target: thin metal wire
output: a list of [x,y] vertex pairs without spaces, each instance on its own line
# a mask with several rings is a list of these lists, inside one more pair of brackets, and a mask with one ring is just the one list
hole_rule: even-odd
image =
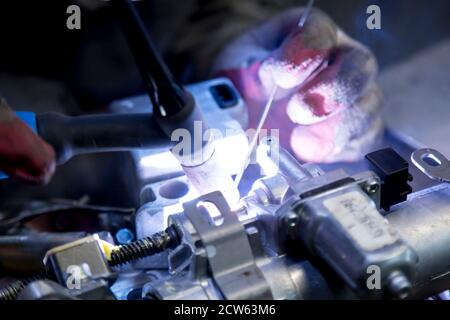
[[244,165],[236,177],[234,181],[236,187],[238,187],[244,173],[250,161],[251,156],[253,153],[257,143],[259,134],[264,124],[272,105],[278,89],[278,86],[275,84],[272,90],[261,117],[254,135],[249,146],[249,150],[247,154],[245,163]]
[[303,27],[307,19],[308,18],[312,8],[314,4],[314,0],[309,0],[306,6],[306,8],[301,17],[300,18],[298,25],[300,28]]
[[[234,181],[236,188],[238,188],[244,173],[249,164],[250,160],[255,148],[258,141],[259,134],[264,124],[268,114],[271,108],[278,89],[278,86],[275,84],[273,89],[265,106],[263,113],[261,117],[254,135],[249,146],[249,150],[244,164],[240,171],[237,175]],[[310,13],[314,3],[314,0],[309,0],[305,10],[301,16],[298,25],[300,28],[303,27]]]

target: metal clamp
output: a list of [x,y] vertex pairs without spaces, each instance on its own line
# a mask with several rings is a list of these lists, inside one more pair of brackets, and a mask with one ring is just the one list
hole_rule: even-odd
[[411,160],[416,167],[430,178],[436,180],[443,182],[450,183],[450,161],[446,157],[436,150],[427,148],[415,151],[411,156]]
[[[184,212],[197,232],[205,249],[213,277],[225,298],[230,300],[245,299],[273,299],[272,293],[268,284],[261,271],[256,264],[246,231],[238,219],[236,215],[232,213],[223,195],[219,192],[214,192],[203,196],[195,200],[184,204]],[[206,217],[202,212],[201,203],[209,203],[214,205],[220,213],[223,220],[219,224]]]

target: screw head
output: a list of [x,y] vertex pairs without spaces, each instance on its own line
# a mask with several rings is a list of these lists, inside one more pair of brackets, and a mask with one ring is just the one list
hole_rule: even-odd
[[388,281],[388,290],[391,295],[398,299],[406,299],[408,296],[411,290],[412,286],[408,278],[401,272],[398,272],[393,274]]
[[377,180],[372,180],[368,182],[365,187],[365,191],[370,195],[377,193],[380,187],[380,186]]
[[298,221],[298,217],[295,213],[291,212],[285,218],[285,224],[288,229],[292,231],[293,230],[296,228]]

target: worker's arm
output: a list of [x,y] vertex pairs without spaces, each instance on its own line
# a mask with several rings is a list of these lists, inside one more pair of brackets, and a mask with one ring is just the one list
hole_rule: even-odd
[[44,184],[49,181],[54,172],[55,164],[55,153],[51,146],[34,133],[31,128],[14,113],[4,99],[0,97],[0,171],[15,179],[36,184]]

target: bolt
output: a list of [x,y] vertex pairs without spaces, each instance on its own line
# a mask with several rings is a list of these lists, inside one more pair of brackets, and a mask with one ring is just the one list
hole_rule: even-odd
[[379,188],[379,184],[378,181],[374,180],[371,180],[365,185],[365,189],[368,194],[371,195],[372,195],[378,192]]
[[292,212],[285,216],[284,219],[284,224],[286,227],[287,231],[287,235],[292,239],[296,237],[296,229],[298,222],[298,217],[296,213]]
[[411,290],[412,286],[410,282],[403,272],[394,272],[389,278],[388,280],[387,287],[388,292],[394,297],[398,299],[406,299],[409,294]]

